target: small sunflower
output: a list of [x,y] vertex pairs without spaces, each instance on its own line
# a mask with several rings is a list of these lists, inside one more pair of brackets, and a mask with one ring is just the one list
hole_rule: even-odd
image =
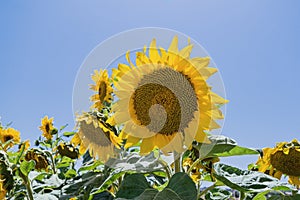
[[35,169],[39,171],[43,170],[48,171],[49,161],[48,162],[46,154],[36,149],[32,149],[28,151],[27,152],[25,155],[25,160],[27,161],[34,160],[36,164],[35,165]]
[[72,144],[67,144],[63,142],[58,145],[56,149],[57,149],[58,155],[59,153],[62,157],[64,156],[68,157],[72,159],[74,159],[78,158],[79,154],[79,153],[78,149],[74,148]]
[[48,140],[51,140],[53,136],[53,134],[55,131],[56,130],[53,125],[53,118],[50,118],[49,120],[48,116],[45,116],[42,120],[41,122],[41,126],[38,128],[42,131],[42,135]]
[[159,148],[165,153],[174,151],[178,152],[182,152],[191,144],[194,139],[199,142],[206,143],[210,143],[205,132],[221,127],[214,121],[218,119],[223,119],[223,116],[217,105],[226,103],[227,101],[211,91],[211,87],[206,82],[209,77],[217,71],[217,69],[209,67],[210,58],[206,57],[201,57],[189,58],[193,45],[189,44],[181,50],[178,50],[178,38],[174,37],[169,49],[157,48],[155,38],[151,43],[147,54],[146,48],[141,52],[136,53],[135,64],[130,61],[129,51],[125,56],[130,66],[123,64],[119,64],[118,69],[113,70],[114,80],[117,80],[115,85],[116,89],[115,93],[119,100],[113,105],[112,109],[114,112],[113,120],[117,124],[124,124],[121,137],[127,140],[125,147],[127,148],[141,141],[140,154],[147,154],[155,148]]
[[[1,129],[0,132],[0,139],[2,143],[3,144],[11,140],[12,141],[16,143],[20,143],[20,132],[12,128],[9,128],[5,129]],[[9,144],[8,144],[3,148],[6,149],[7,147],[11,147],[14,145],[11,143]]]
[[260,157],[256,163],[258,167],[258,171],[266,173],[270,175],[279,179],[280,179],[283,173],[289,176],[289,183],[295,185],[299,188],[300,186],[300,143],[295,139],[290,142],[282,142],[277,144],[275,148],[263,148],[263,156]]
[[115,156],[115,147],[119,148],[121,141],[110,128],[108,124],[101,120],[96,114],[90,113],[85,113],[77,118],[79,130],[77,134],[73,137],[77,137],[74,139],[72,139],[75,144],[80,141],[80,145],[89,150],[90,154],[95,158],[97,157],[103,161],[106,161],[110,157]]
[[112,97],[111,93],[113,92],[113,89],[109,81],[107,70],[102,70],[102,69],[99,71],[95,70],[93,76],[92,74],[92,79],[95,83],[95,85],[91,85],[91,89],[97,92],[92,96],[91,97],[91,101],[95,102],[94,103],[91,108],[95,108],[99,110],[100,111],[104,106],[105,102],[109,103],[112,101]]

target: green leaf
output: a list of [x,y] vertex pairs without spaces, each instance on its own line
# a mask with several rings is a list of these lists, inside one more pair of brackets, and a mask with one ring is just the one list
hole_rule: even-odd
[[237,146],[235,146],[235,147],[231,149],[228,151],[223,152],[219,153],[217,153],[213,154],[219,157],[237,156],[240,155],[252,155],[259,154],[259,152],[257,150],[249,148]]
[[59,130],[60,131],[61,131],[67,127],[68,125],[69,124],[64,124],[66,125],[61,126]]
[[45,181],[44,179],[49,176],[49,174],[45,172],[41,172],[33,171],[29,174],[29,179],[33,181],[34,180],[40,181],[41,182]]
[[230,199],[230,198],[232,195],[233,194],[229,191],[221,188],[214,188],[210,190],[206,193],[205,198],[205,199],[210,200],[225,200]]
[[76,176],[77,174],[75,170],[74,169],[70,169],[64,174],[66,178],[72,178]]
[[81,176],[77,176],[72,180],[76,180],[71,184],[66,185],[63,189],[66,193],[67,194],[77,195],[78,194],[87,187],[93,188],[93,187],[97,188],[103,183],[104,179],[103,174],[99,172],[87,172]]
[[188,197],[184,198],[182,198],[175,192],[171,189],[167,188],[165,188],[165,189],[157,194],[153,199],[154,200],[183,200],[187,199],[192,200],[194,199],[189,199]]
[[172,176],[172,177],[169,182],[169,183],[166,188],[168,188],[175,192],[181,199],[188,199],[190,200],[197,199],[197,192],[196,187],[194,183],[190,177],[185,173],[179,172]]
[[141,156],[137,153],[133,153],[128,156],[123,158],[122,160],[114,158],[110,158],[105,165],[109,166],[114,169],[118,169],[124,171],[132,171],[140,173],[144,173],[158,171],[164,170],[164,167],[152,153],[146,156]]
[[277,179],[275,178],[260,172],[254,171],[243,170],[227,165],[219,163],[215,163],[214,168],[215,172],[213,174],[214,177],[225,184],[226,185],[233,189],[235,189],[241,192],[253,192],[258,193],[270,190],[281,188],[287,189],[287,187],[291,190],[295,189],[290,185],[283,183],[282,183]]
[[35,165],[35,161],[31,160],[29,161],[23,160],[25,161],[21,162],[20,167],[20,169],[22,173],[23,174],[27,177],[30,171],[34,169]]
[[94,162],[90,165],[86,165],[80,168],[79,168],[78,172],[87,171],[92,171],[93,170],[100,165],[103,164],[101,161],[98,160]]
[[232,139],[228,137],[220,135],[210,135],[208,137],[211,142],[210,144],[204,144],[200,143],[193,145],[193,147],[199,150],[200,154],[203,158],[214,157],[224,157],[242,155],[249,155],[258,154],[260,153],[256,150],[251,148],[242,147],[238,146],[236,142]]
[[120,198],[131,199],[132,199],[139,196],[147,189],[152,189],[148,183],[145,177],[141,174],[132,174],[127,176],[126,176],[121,185],[118,192],[117,191],[116,197]]
[[68,137],[72,136],[76,134],[76,132],[65,132],[64,131],[63,136]]
[[267,190],[262,192],[261,192],[254,196],[253,200],[266,200],[268,199],[264,196],[267,194],[272,190]]
[[[134,200],[153,200],[158,193],[159,192],[155,189],[146,189],[142,194],[137,197],[134,198]],[[120,198],[115,199],[118,200],[128,200],[130,199]]]
[[111,173],[110,173],[109,177],[106,178],[103,182],[99,188],[101,188],[92,194],[93,195],[95,195],[100,193],[103,192],[108,189],[108,187],[112,185],[113,183],[114,182],[119,178],[125,174],[127,172],[116,170]]
[[145,177],[141,174],[133,174],[126,176],[120,187],[120,188],[116,195],[119,200],[131,199],[138,200],[150,199],[153,200],[186,200],[184,199],[193,200],[197,200],[197,191],[194,183],[190,177],[186,174],[180,172],[173,175],[168,184],[161,192],[155,189],[151,188]]
[[56,164],[56,168],[60,169],[59,168],[69,167],[73,161],[71,158],[64,156],[60,162]]

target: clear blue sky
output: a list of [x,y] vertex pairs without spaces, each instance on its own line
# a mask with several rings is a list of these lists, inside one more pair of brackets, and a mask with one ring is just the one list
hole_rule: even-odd
[[[0,103],[0,115],[4,124],[13,121],[13,127],[21,131],[22,139],[35,139],[41,134],[37,128],[40,124],[40,118],[45,115],[54,116],[56,125],[60,126],[66,123],[70,124],[69,129],[73,129],[72,96],[73,85],[77,71],[85,58],[94,47],[110,36],[129,29],[150,26],[169,28],[185,33],[200,43],[209,53],[217,65],[222,75],[226,90],[227,97],[230,101],[227,107],[227,112],[223,134],[233,138],[241,145],[257,148],[267,146],[271,146],[280,141],[288,141],[299,137],[300,127],[299,107],[300,97],[299,87],[300,63],[300,2],[296,0],[283,1],[263,0],[222,0],[192,1],[166,0],[138,1],[134,0],[102,2],[98,1],[29,1],[1,1],[0,6],[0,90],[1,94]],[[243,158],[224,160],[238,166],[245,167],[247,162],[254,162],[257,158],[252,156]]]

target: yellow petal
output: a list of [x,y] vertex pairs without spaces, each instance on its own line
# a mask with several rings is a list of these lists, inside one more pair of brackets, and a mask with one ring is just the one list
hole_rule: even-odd
[[156,41],[157,40],[153,39],[150,45],[149,52],[149,57],[152,62],[152,63],[156,63],[160,60],[160,56],[156,47]]
[[147,138],[143,139],[140,147],[140,154],[143,155],[147,154],[153,150],[154,148],[153,137],[149,137],[151,138]]
[[141,139],[130,135],[128,135],[127,140],[125,146],[125,148],[128,148],[132,146],[137,144],[140,140]]

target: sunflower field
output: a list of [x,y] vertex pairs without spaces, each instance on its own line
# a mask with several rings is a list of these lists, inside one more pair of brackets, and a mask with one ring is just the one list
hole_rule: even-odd
[[[300,144],[298,140],[291,138],[291,142],[280,142],[271,147],[256,149],[240,146],[234,139],[220,135],[212,134],[213,131],[221,128],[218,121],[223,119],[222,106],[228,103],[228,100],[213,92],[212,87],[207,80],[218,70],[210,65],[210,57],[191,57],[193,46],[189,40],[183,49],[178,49],[178,39],[175,35],[168,49],[157,47],[155,38],[141,51],[136,52],[133,61],[129,51],[125,55],[127,63],[120,63],[110,71],[103,69],[95,70],[91,77],[93,83],[90,87],[94,94],[89,98],[92,103],[90,110],[77,114],[76,125],[72,131],[65,131],[65,125],[56,127],[53,117],[43,116],[40,127],[41,135],[34,141],[22,141],[20,132],[10,125],[0,124],[0,199],[77,199],[90,200],[94,199],[139,200],[148,200],[253,199],[257,200],[272,199],[300,199]],[[257,163],[249,163],[248,169],[240,169],[221,162],[223,157],[257,155]]]

